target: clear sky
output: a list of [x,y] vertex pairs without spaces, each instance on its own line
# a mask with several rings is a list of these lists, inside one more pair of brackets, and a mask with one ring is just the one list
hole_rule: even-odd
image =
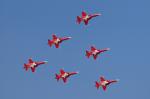
[[[150,99],[150,58],[150,25],[149,0],[1,0],[0,3],[0,99],[73,99]],[[83,10],[89,13],[101,13],[102,16],[97,17],[90,21],[88,26],[80,25],[76,24],[76,16],[81,14]],[[105,93],[102,89],[97,90],[94,86],[96,79],[97,81],[102,74],[107,79],[114,79],[119,78],[120,82],[110,85]],[[112,49],[105,53],[101,54],[95,62],[92,58],[88,59],[85,56],[85,49],[89,50],[91,45],[94,45],[98,48],[104,48],[108,47]],[[67,71],[79,71],[79,74],[69,78],[69,82],[65,85],[62,81],[58,82],[54,79],[55,75],[62,67]],[[71,36],[72,39],[61,44],[60,49],[50,48],[47,44],[47,40],[50,39],[53,33],[61,37],[66,36]],[[27,72],[23,69],[23,64],[27,62],[30,57],[37,61],[43,60],[47,60],[49,64],[41,65],[34,74],[31,71]]]

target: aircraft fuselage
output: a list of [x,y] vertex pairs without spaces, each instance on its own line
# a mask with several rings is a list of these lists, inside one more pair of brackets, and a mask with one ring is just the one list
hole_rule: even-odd
[[109,84],[109,82],[107,81],[102,81],[101,84],[103,86],[105,86]]
[[60,40],[58,37],[55,41],[54,39],[54,43],[57,44],[61,41]]
[[68,73],[64,73],[62,76],[62,78],[66,78],[69,74]]
[[92,52],[93,55],[97,55],[99,52],[100,51],[96,50]]
[[88,20],[89,16],[90,15],[85,15],[87,16],[83,17],[83,20]]
[[30,67],[35,67],[37,64],[34,62],[30,64]]

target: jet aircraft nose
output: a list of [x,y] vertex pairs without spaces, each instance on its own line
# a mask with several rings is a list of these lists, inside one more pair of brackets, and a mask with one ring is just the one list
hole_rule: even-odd
[[101,15],[103,14],[98,13],[100,14],[96,14],[100,16]]
[[48,63],[48,61],[43,61],[46,63]]
[[117,82],[121,80],[120,79],[116,79]]
[[79,74],[79,71],[75,72],[78,74]]
[[73,37],[68,37],[70,39]]
[[106,50],[110,50],[110,48],[106,48]]

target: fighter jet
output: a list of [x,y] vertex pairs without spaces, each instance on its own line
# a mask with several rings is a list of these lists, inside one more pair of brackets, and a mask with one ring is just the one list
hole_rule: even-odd
[[28,61],[30,61],[26,64],[24,64],[24,69],[27,71],[30,67],[31,69],[32,70],[30,71],[35,72],[35,68],[36,68],[40,65],[47,63],[47,61],[36,62],[34,61],[30,58]]
[[50,47],[54,44],[56,48],[59,48],[59,44],[66,40],[71,39],[71,37],[65,37],[61,38],[57,37],[54,33],[52,36],[53,39],[51,40],[48,39],[48,44]]
[[104,77],[100,77],[100,82],[95,81],[97,82],[95,82],[95,86],[98,90],[101,85],[103,89],[105,92],[107,87],[107,86],[111,84],[112,83],[118,82],[120,80],[105,80],[105,78]]
[[100,54],[106,51],[110,50],[110,48],[102,49],[103,50],[97,49],[93,46],[91,46],[91,51],[87,51],[86,49],[86,55],[88,59],[92,54],[95,61],[96,60],[98,55],[99,54]]
[[73,75],[78,74],[78,72],[66,72],[62,69],[60,69],[60,74],[55,74],[55,80],[56,78],[58,82],[60,78],[62,79],[64,83],[66,83],[68,78]]
[[100,14],[87,14],[87,13],[83,11],[82,14],[81,18],[80,16],[77,16],[77,20],[76,20],[79,25],[82,21],[86,24],[84,25],[88,25],[89,20],[90,20],[95,17],[102,15]]

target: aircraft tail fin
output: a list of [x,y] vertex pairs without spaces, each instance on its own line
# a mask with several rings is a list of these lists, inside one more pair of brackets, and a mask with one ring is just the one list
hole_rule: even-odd
[[98,89],[100,86],[98,82],[96,80],[95,85],[95,87]]
[[88,59],[91,55],[92,54],[88,51],[86,51],[86,55]]
[[100,79],[100,81],[105,81],[105,80],[104,76],[101,76]]
[[88,14],[84,11],[82,11],[82,17],[88,16],[86,15]]
[[82,20],[82,18],[78,16],[77,17],[77,23],[80,24]]
[[95,51],[97,49],[93,46],[91,46],[91,51]]
[[53,45],[53,41],[49,40],[48,39],[48,43],[50,47]]
[[30,62],[28,63],[33,63],[33,61],[31,57],[28,61]]
[[52,35],[53,39],[53,40],[59,38],[54,34]]

